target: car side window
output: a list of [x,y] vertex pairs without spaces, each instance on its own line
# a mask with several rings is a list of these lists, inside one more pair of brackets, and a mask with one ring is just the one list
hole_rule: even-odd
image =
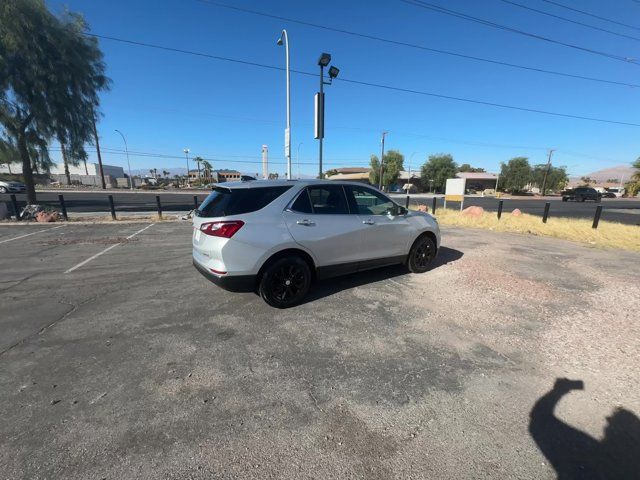
[[355,213],[362,215],[385,215],[389,209],[394,207],[395,203],[379,192],[366,187],[352,186],[347,186],[348,195],[351,197],[352,203],[355,207]]
[[312,213],[311,201],[310,200],[309,195],[306,188],[301,191],[301,192],[291,206],[291,210],[301,213]]
[[341,185],[325,185],[321,186],[314,186],[308,187],[308,191],[312,209],[314,214],[348,214],[349,210],[343,188]]

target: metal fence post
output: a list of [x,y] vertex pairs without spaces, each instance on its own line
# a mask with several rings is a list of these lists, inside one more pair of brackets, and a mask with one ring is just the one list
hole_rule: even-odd
[[546,202],[545,205],[545,207],[543,215],[543,220],[542,218],[543,223],[547,223],[548,216],[550,207],[550,202]]
[[198,200],[197,195],[195,195],[193,196],[194,204],[194,208],[197,209],[198,207]]
[[158,195],[156,195],[156,199],[158,216],[160,218],[162,218],[162,209],[161,205],[160,196]]
[[10,197],[11,201],[17,221],[19,221],[21,220],[18,208],[17,200],[15,194],[11,194]]
[[108,195],[108,198],[110,207],[111,215],[113,220],[116,220],[116,214],[113,197],[112,195]]
[[435,214],[437,203],[437,198],[434,196],[432,200],[432,215]]
[[596,209],[596,210],[592,226],[593,229],[597,229],[598,227],[602,211],[602,205],[598,205]]
[[503,206],[503,200],[499,200],[498,206],[497,217],[499,221],[500,219],[502,214]]
[[64,200],[64,198],[62,194],[59,194],[58,197],[60,205],[60,206],[64,220],[68,220],[68,216],[66,206]]
[[406,205],[405,208],[409,208],[410,201],[410,197],[407,193],[406,201]]

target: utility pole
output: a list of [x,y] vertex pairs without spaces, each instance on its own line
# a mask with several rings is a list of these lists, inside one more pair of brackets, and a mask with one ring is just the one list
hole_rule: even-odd
[[381,148],[380,166],[379,177],[379,190],[381,190],[382,192],[383,182],[384,160],[384,153],[385,137],[388,132],[384,131],[383,133],[382,131]]
[[102,189],[106,189],[106,185],[105,181],[102,161],[98,134],[96,125],[95,116],[92,116],[93,130],[97,154],[99,167],[99,171],[101,179]]
[[284,44],[285,50],[286,86],[286,117],[285,142],[285,156],[287,160],[287,179],[292,180],[291,161],[291,119],[290,96],[290,75],[289,48],[288,35],[286,30],[282,30],[281,35],[277,42],[278,46]]
[[189,169],[189,155],[190,149],[188,148],[184,148],[183,151],[185,153],[187,170],[186,177],[186,186],[190,186]]
[[552,155],[555,150],[556,149],[550,149],[549,152],[548,156],[548,160],[545,172],[543,179],[543,185],[542,183],[541,193],[543,197],[545,195],[547,179],[548,174],[550,170],[551,162]]

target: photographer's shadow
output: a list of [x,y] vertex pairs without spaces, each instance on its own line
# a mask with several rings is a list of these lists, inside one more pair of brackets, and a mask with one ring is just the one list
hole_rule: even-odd
[[560,480],[577,479],[631,479],[636,480],[640,479],[640,419],[631,411],[618,407],[609,418],[603,438],[599,440],[563,422],[554,415],[554,410],[560,399],[572,390],[583,390],[584,382],[558,378],[551,390],[537,401],[530,413],[529,432],[539,448],[555,469]]

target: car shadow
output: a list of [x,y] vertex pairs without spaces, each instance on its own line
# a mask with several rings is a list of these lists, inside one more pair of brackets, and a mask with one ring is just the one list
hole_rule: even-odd
[[[342,291],[361,286],[411,274],[404,265],[397,265],[386,267],[354,273],[329,279],[318,281],[311,289],[305,298],[300,304],[312,302],[333,295]],[[437,255],[432,264],[430,271],[452,262],[459,260],[465,254],[458,250],[446,247],[440,247]]]
[[573,390],[584,390],[583,381],[558,378],[550,391],[538,399],[530,413],[529,432],[538,447],[556,471],[558,478],[563,480],[578,479],[640,479],[640,419],[632,412],[623,408],[618,408],[608,417],[603,439],[599,440],[565,423],[554,415],[554,410],[561,398]]

